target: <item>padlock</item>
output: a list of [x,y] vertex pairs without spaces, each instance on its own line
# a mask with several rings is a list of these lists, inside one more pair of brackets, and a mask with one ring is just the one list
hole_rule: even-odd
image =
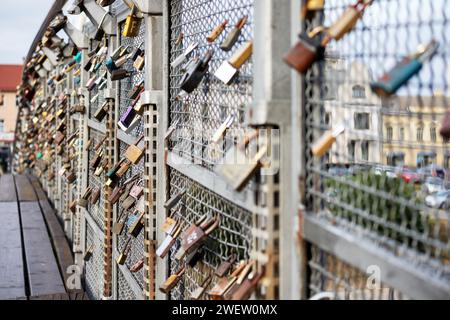
[[176,221],[173,217],[169,216],[170,217],[166,217],[166,219],[161,228],[164,233],[168,234],[172,234],[177,225],[177,219]]
[[71,108],[70,113],[71,115],[77,113],[81,114],[85,114],[86,110],[85,106],[82,104],[77,104],[75,105]]
[[124,160],[120,165],[116,173],[116,176],[119,178],[123,177],[127,171],[128,171],[131,166],[131,162],[127,160]]
[[112,5],[115,1],[116,0],[97,0],[96,3],[103,7]]
[[142,18],[138,16],[139,12],[137,6],[133,3],[130,14],[127,17],[125,21],[125,25],[124,26],[122,35],[125,37],[135,37],[138,35],[140,26],[142,19]]
[[181,223],[177,223],[176,226],[171,234],[167,234],[165,238],[161,244],[159,246],[156,251],[156,255],[161,258],[165,258],[174,244],[177,238],[180,234],[182,229],[181,227]]
[[228,260],[223,261],[215,271],[215,275],[219,277],[222,277],[226,275],[233,265],[236,260],[236,254],[232,253],[227,259]]
[[103,150],[99,150],[101,151],[96,152],[94,156],[91,160],[90,163],[90,167],[95,170],[100,164],[103,156]]
[[218,143],[225,133],[226,130],[231,126],[234,121],[234,116],[230,115],[229,115],[216,131],[212,137],[211,140],[211,142],[216,143]]
[[119,216],[117,220],[113,225],[112,230],[113,233],[117,235],[121,235],[123,232],[125,225],[125,220],[127,219],[127,215],[125,211],[122,211]]
[[[125,55],[120,57],[116,60],[115,60],[114,64],[116,68],[113,69],[115,70],[121,68],[128,60],[129,59],[127,55]],[[112,69],[111,73],[113,71]]]
[[66,179],[69,184],[70,184],[76,181],[76,174],[72,171],[70,171],[70,172],[66,174]]
[[125,187],[120,186],[116,186],[113,190],[109,197],[108,196],[108,201],[112,204],[114,204],[118,202],[120,197],[123,193],[125,191]]
[[325,48],[329,39],[325,40],[321,40],[318,35],[325,30],[323,27],[317,27],[307,34],[302,32],[299,36],[299,40],[294,47],[293,47],[285,54],[283,58],[284,62],[290,66],[298,71],[299,73],[304,74],[311,66],[314,62],[323,60],[324,58]]
[[337,126],[332,130],[330,130],[324,133],[321,138],[314,143],[311,148],[312,154],[317,157],[321,157],[328,151],[329,151],[339,135],[344,132],[345,128],[346,127],[342,124]]
[[247,21],[247,16],[243,16],[245,17],[240,18],[233,29],[230,32],[224,40],[220,46],[221,49],[225,51],[230,51],[238,39],[242,29],[245,25]]
[[111,179],[115,179],[117,178],[116,174],[121,165],[125,160],[123,159],[121,159],[116,165],[107,172],[106,176]]
[[445,139],[450,139],[450,112],[447,112],[442,122],[441,128],[440,131],[440,135]]
[[190,66],[189,70],[187,70],[180,80],[179,85],[181,89],[188,93],[190,93],[197,88],[200,83],[208,70],[209,63],[211,59],[213,54],[213,50],[208,50],[204,57],[198,60]]
[[129,195],[128,195],[126,199],[122,202],[122,205],[123,209],[128,210],[135,205],[136,199],[133,197]]
[[99,25],[98,25],[95,33],[93,39],[99,41],[104,37],[105,33],[102,27],[102,23],[103,24],[105,19],[108,14],[108,10],[107,12],[106,10],[100,21]]
[[184,266],[180,271],[175,274],[171,275],[159,288],[160,291],[166,294],[170,293],[170,292],[177,284],[181,279],[185,271],[185,270]]
[[90,203],[91,205],[95,205],[98,201],[100,197],[101,191],[99,188],[96,188],[92,190],[90,197]]
[[209,296],[211,300],[223,300],[225,294],[228,290],[234,283],[241,272],[242,272],[246,265],[246,263],[240,263],[230,276],[229,278],[223,277],[225,278],[220,278],[218,282],[208,291],[208,296]]
[[225,20],[224,22],[214,28],[211,32],[206,38],[209,43],[211,43],[215,41],[220,35],[224,30],[227,24],[228,24],[228,20]]
[[94,250],[94,244],[93,245],[92,243],[86,251],[83,257],[83,260],[87,262],[88,261],[90,260],[93,254]]
[[223,297],[224,300],[231,300],[233,295],[239,288],[250,273],[251,269],[254,265],[254,261],[249,261],[245,266],[236,278],[234,282],[228,289],[224,294]]
[[129,146],[125,152],[124,156],[133,164],[137,164],[140,161],[144,154],[144,148],[139,148],[138,144],[139,145],[142,141],[143,144],[143,140],[144,136],[142,135],[136,142],[135,144]]
[[217,70],[215,71],[214,76],[221,80],[224,84],[229,84],[234,77],[238,72],[238,71],[247,60],[251,57],[253,50],[253,41],[248,41],[243,43],[239,48],[233,55],[229,60],[223,62]]
[[57,146],[61,145],[61,144],[65,138],[65,134],[60,131],[56,131],[56,132],[53,139],[55,143]]
[[139,185],[141,181],[139,181],[135,184],[134,184],[130,191],[130,196],[134,197],[137,201],[142,196],[143,192],[143,187]]
[[139,55],[136,59],[133,64],[133,66],[137,71],[141,71],[144,67],[145,63],[145,53],[146,52],[142,51],[141,55]]
[[144,218],[144,212],[141,212],[137,217],[133,223],[129,226],[128,231],[130,235],[136,238],[138,237],[141,231],[144,227],[143,216]]
[[179,65],[183,63],[183,62],[198,45],[198,42],[192,42],[187,46],[186,50],[171,62],[171,67],[174,68],[178,67]]
[[89,79],[88,80],[86,83],[85,87],[86,87],[88,91],[92,91],[96,85],[96,75],[95,75]]
[[95,112],[94,117],[98,122],[102,122],[105,117],[107,114],[109,110],[109,102],[107,101],[105,101],[101,107]]
[[136,115],[136,113],[133,107],[134,106],[129,105],[124,113],[122,114],[120,118],[119,125],[122,124],[121,129],[123,125],[123,127],[126,128],[131,124],[133,120]]
[[144,258],[140,258],[142,259],[139,259],[136,263],[132,265],[130,269],[129,269],[131,273],[135,273],[139,271],[143,268],[144,264]]
[[194,268],[197,264],[199,262],[203,259],[205,255],[205,251],[200,247],[196,249],[187,254],[185,261],[186,265],[188,265],[192,268]]
[[69,211],[72,213],[76,213],[77,202],[78,201],[74,200],[70,202],[69,207]]
[[324,10],[325,0],[307,0],[306,3],[306,9],[309,10]]
[[211,276],[208,276],[197,288],[192,291],[191,296],[191,300],[199,300],[201,297],[203,295],[210,284],[212,280]]
[[129,77],[133,74],[131,72],[124,69],[116,69],[111,72],[111,81],[115,81],[124,79],[125,78]]
[[140,82],[135,85],[131,91],[129,91],[128,96],[129,99],[133,99],[137,98],[140,93],[144,90],[144,80],[143,78]]
[[425,61],[431,59],[436,54],[439,44],[433,39],[429,44],[420,46],[417,52],[405,57],[390,71],[382,76],[378,81],[370,83],[371,88],[378,96],[386,97],[396,93],[399,88],[404,85],[415,75],[421,70]]
[[118,265],[123,265],[128,257],[129,254],[131,250],[131,238],[128,238],[127,242],[125,244],[124,248],[120,254],[117,258],[116,261]]
[[184,256],[184,254],[188,254],[201,245],[206,238],[219,226],[220,222],[220,218],[213,218],[209,219],[206,219],[202,224],[198,225],[194,224],[189,227],[183,234],[181,244],[181,248],[180,252],[185,252],[180,256]]
[[181,189],[183,190],[180,190],[175,194],[168,200],[166,202],[164,205],[164,207],[168,210],[170,210],[175,207],[182,198],[186,191],[186,189]]
[[256,289],[258,283],[262,278],[264,275],[264,271],[262,272],[253,272],[247,277],[244,280],[238,287],[231,296],[230,300],[248,300]]
[[334,38],[336,41],[340,40],[343,36],[352,30],[358,21],[362,16],[365,10],[374,0],[358,0],[356,4],[349,6],[339,19],[328,29],[327,33],[330,38]]
[[236,146],[234,146],[227,151],[223,160],[220,164],[216,165],[215,172],[222,176],[236,191],[241,191],[255,173],[261,166],[262,160],[265,156],[267,152],[267,145],[264,143],[259,143],[257,152],[255,151],[254,155],[246,152],[246,146],[249,142],[258,137],[257,132],[245,137],[244,141]]
[[92,188],[90,187],[88,187],[80,198],[79,198],[77,203],[79,207],[86,208],[88,204],[88,198],[90,197],[92,190]]

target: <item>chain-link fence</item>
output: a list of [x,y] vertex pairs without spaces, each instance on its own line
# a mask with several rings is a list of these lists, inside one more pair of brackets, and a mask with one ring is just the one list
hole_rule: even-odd
[[[445,282],[449,281],[449,240],[447,195],[448,178],[447,141],[438,134],[448,107],[448,41],[444,31],[450,25],[446,18],[449,8],[445,1],[374,1],[365,11],[353,31],[338,41],[331,41],[325,52],[325,59],[315,64],[305,75],[304,123],[306,132],[306,207],[308,212],[317,216],[323,226],[330,224],[348,233],[364,239],[403,259],[428,274]],[[403,58],[417,51],[419,46],[429,44],[434,38],[440,46],[431,61],[424,60],[422,70],[394,95],[381,95],[374,90],[389,80],[384,74]],[[310,275],[311,293],[327,289],[323,277],[329,277],[329,283],[341,279],[336,268],[330,268],[329,255],[313,248],[310,266],[313,270]],[[325,8],[309,15],[305,21],[305,29],[308,33],[316,27],[333,25],[354,1],[326,1]],[[346,129],[335,137],[336,141],[328,152],[322,156],[317,155],[321,137],[342,125]],[[358,272],[349,272],[338,298],[366,298],[363,287],[361,293],[347,295],[344,287],[358,281]],[[381,293],[374,298],[394,298],[398,295]],[[401,78],[398,73],[390,76]]]

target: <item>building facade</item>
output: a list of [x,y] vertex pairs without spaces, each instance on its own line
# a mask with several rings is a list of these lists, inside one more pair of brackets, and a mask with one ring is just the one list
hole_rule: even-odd
[[330,153],[329,163],[338,163],[344,164],[363,163],[380,163],[381,159],[381,143],[379,138],[382,130],[381,123],[381,101],[371,90],[369,85],[371,78],[370,73],[365,65],[359,62],[354,62],[347,67],[343,60],[329,59],[327,62],[327,73],[333,81],[327,81],[326,94],[327,98],[324,103],[325,113],[325,123],[331,127],[344,123],[347,129],[339,136]]
[[0,161],[2,165],[2,170],[8,169],[6,167],[9,162],[9,156],[11,152],[11,147],[14,140],[14,134],[18,109],[16,105],[16,87],[20,84],[22,73],[22,65],[0,65]]
[[448,169],[450,156],[449,145],[448,140],[443,139],[439,133],[443,119],[450,103],[450,99],[441,95],[436,95],[433,97],[400,97],[394,100],[384,103],[381,110],[383,126],[383,163],[390,165],[397,166],[405,165],[411,167],[421,167],[433,164]]

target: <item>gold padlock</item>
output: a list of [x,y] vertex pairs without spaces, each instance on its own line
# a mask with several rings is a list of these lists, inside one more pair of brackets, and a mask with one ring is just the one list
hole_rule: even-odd
[[122,35],[125,37],[135,37],[138,35],[141,22],[142,18],[138,17],[139,10],[138,9],[134,3],[133,3],[130,14],[127,16],[124,27]]
[[359,0],[356,4],[349,6],[339,19],[328,29],[328,36],[335,39],[337,41],[341,39],[344,35],[352,30],[358,21],[362,16],[366,7],[370,5],[373,0]]
[[142,142],[142,141],[144,137],[143,134],[136,142],[135,144],[129,146],[125,152],[125,156],[132,164],[136,164],[140,161],[144,154],[144,149],[137,146]]
[[128,238],[128,239],[123,250],[118,257],[116,261],[118,265],[123,265],[128,257],[129,253],[131,250],[131,238]]
[[342,125],[338,125],[334,130],[325,132],[325,134],[314,143],[311,149],[312,149],[312,154],[317,157],[320,157],[324,155],[331,148],[333,144],[336,140],[337,136],[344,132],[346,126]]
[[324,9],[325,1],[326,0],[307,0],[306,5],[307,10],[320,10]]

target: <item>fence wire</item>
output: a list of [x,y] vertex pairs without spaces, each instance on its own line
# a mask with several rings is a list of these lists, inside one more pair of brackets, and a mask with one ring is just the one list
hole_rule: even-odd
[[[339,41],[332,41],[326,50],[324,61],[315,64],[305,75],[305,84],[306,172],[306,208],[322,219],[324,225],[331,223],[348,232],[365,238],[405,259],[420,269],[450,284],[450,249],[448,221],[450,212],[448,142],[439,133],[444,118],[449,109],[449,40],[445,32],[449,26],[450,4],[446,1],[388,1],[378,0],[368,7],[353,31]],[[420,44],[428,44],[434,38],[439,44],[439,49],[431,61],[425,61],[422,70],[393,96],[380,98],[371,89],[371,85],[405,56],[415,52]],[[328,26],[337,20],[353,1],[328,0],[323,12],[318,12],[305,21],[306,32],[320,25]],[[327,131],[340,124],[345,125],[345,131],[339,135],[329,152],[320,158],[312,155],[312,146]],[[317,273],[320,267],[326,270],[323,260],[313,258],[309,265]],[[311,286],[318,286],[312,272]]]

